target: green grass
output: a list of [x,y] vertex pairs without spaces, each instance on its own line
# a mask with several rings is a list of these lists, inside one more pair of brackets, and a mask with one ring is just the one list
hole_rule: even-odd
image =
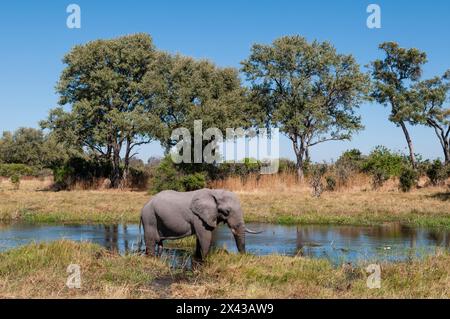
[[[198,298],[394,298],[450,298],[450,255],[446,253],[420,260],[399,263],[381,264],[381,289],[368,289],[366,285],[367,276],[365,264],[335,268],[326,260],[279,256],[260,256],[229,254],[222,251],[214,251],[208,258],[204,265],[192,271],[184,271],[171,269],[165,260],[137,255],[120,256],[96,245],[88,243],[77,243],[69,241],[59,241],[51,243],[32,244],[0,254],[0,298]],[[66,271],[69,264],[79,264],[81,271],[81,289],[70,289],[65,286],[68,274]]]
[[[244,217],[247,222],[266,222],[284,224],[322,224],[355,225],[376,225],[393,222],[415,226],[450,228],[450,202],[445,194],[449,194],[446,189],[429,187],[407,193],[395,191],[355,191],[324,193],[320,199],[312,198],[309,191],[274,191],[238,192],[244,213]],[[23,190],[1,189],[6,184],[0,184],[0,221],[22,220],[31,223],[101,223],[106,224],[129,223],[138,223],[141,209],[150,198],[146,192],[116,191],[64,191],[60,192],[40,191],[35,184],[27,185],[25,180]]]

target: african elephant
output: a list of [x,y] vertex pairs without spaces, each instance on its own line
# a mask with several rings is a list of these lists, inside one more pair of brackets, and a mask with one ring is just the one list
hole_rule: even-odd
[[226,223],[232,231],[239,252],[245,253],[245,232],[257,233],[246,228],[243,219],[243,214],[238,197],[230,191],[222,190],[201,189],[189,192],[163,191],[155,195],[143,208],[141,212],[141,223],[144,229],[144,236],[147,255],[155,255],[155,249],[157,245],[156,254],[161,254],[164,240],[177,239],[196,234],[196,245],[195,258],[202,261],[207,255],[212,243],[212,233],[219,223]]

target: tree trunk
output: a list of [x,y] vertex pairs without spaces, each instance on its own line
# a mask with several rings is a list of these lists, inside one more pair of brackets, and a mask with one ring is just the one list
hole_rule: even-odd
[[126,150],[124,159],[124,163],[123,172],[119,188],[124,188],[128,186],[129,170],[129,165],[131,149],[131,141],[129,140],[127,140]]
[[118,188],[120,185],[121,180],[120,165],[120,148],[118,145],[114,145],[113,150],[112,172],[111,179],[111,184],[113,188]]
[[299,147],[298,139],[296,135],[291,135],[290,138],[293,144],[294,151],[296,155],[296,159],[297,181],[299,182],[303,182],[304,180],[304,161],[305,155],[307,152],[307,148],[305,148],[305,145],[302,139],[300,137],[300,145]]
[[409,151],[409,155],[411,164],[414,169],[416,169],[417,165],[416,166],[416,161],[413,148],[413,144],[411,139],[407,128],[404,122],[400,120],[399,124],[401,127],[403,131],[408,145]]

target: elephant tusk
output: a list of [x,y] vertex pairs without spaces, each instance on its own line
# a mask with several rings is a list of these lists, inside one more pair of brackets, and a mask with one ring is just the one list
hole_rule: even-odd
[[257,231],[251,230],[246,227],[245,226],[245,231],[248,233],[255,234],[259,234],[263,232],[264,231]]

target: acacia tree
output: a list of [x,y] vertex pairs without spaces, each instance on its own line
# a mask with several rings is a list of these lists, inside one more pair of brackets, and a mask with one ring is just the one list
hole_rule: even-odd
[[434,129],[443,151],[446,165],[450,163],[450,107],[447,103],[449,102],[448,98],[448,94],[450,90],[450,69],[441,77],[437,77],[417,83],[410,94],[409,99],[411,104],[415,105],[414,109],[416,110],[413,119],[416,123],[424,124]]
[[382,60],[376,60],[371,63],[372,75],[374,82],[374,88],[371,95],[378,102],[384,105],[390,105],[391,109],[389,120],[402,128],[408,146],[411,165],[415,168],[416,166],[413,143],[406,124],[407,123],[415,124],[411,117],[416,113],[417,104],[410,101],[409,97],[413,89],[414,84],[418,82],[422,74],[422,66],[426,61],[426,54],[414,48],[410,49],[401,48],[397,43],[391,42],[380,43],[379,48],[384,51],[386,57]]
[[[112,165],[111,181],[113,187],[123,186],[126,180],[130,158],[136,155],[135,148],[139,145],[150,142],[153,137],[154,118],[151,105],[145,103],[148,92],[143,85],[143,78],[152,66],[154,62],[155,50],[150,36],[145,34],[137,34],[110,40],[98,40],[74,47],[65,57],[63,61],[66,65],[57,84],[57,91],[60,96],[59,102],[61,106],[51,111],[47,120],[41,123],[42,127],[50,129],[58,136],[60,141],[76,146],[108,161]],[[65,111],[64,106],[69,106],[71,110]]]
[[309,44],[305,38],[299,36],[286,36],[275,40],[271,45],[254,44],[248,59],[242,62],[242,69],[247,78],[251,82],[254,101],[266,115],[266,121],[273,126],[278,127],[292,142],[296,158],[296,165],[299,179],[303,179],[304,160],[309,156],[309,149],[315,145],[329,141],[347,140],[351,139],[352,134],[362,128],[360,117],[355,114],[355,110],[366,97],[370,82],[367,76],[361,72],[359,66],[351,55],[338,54],[335,49],[330,43],[314,41]]

